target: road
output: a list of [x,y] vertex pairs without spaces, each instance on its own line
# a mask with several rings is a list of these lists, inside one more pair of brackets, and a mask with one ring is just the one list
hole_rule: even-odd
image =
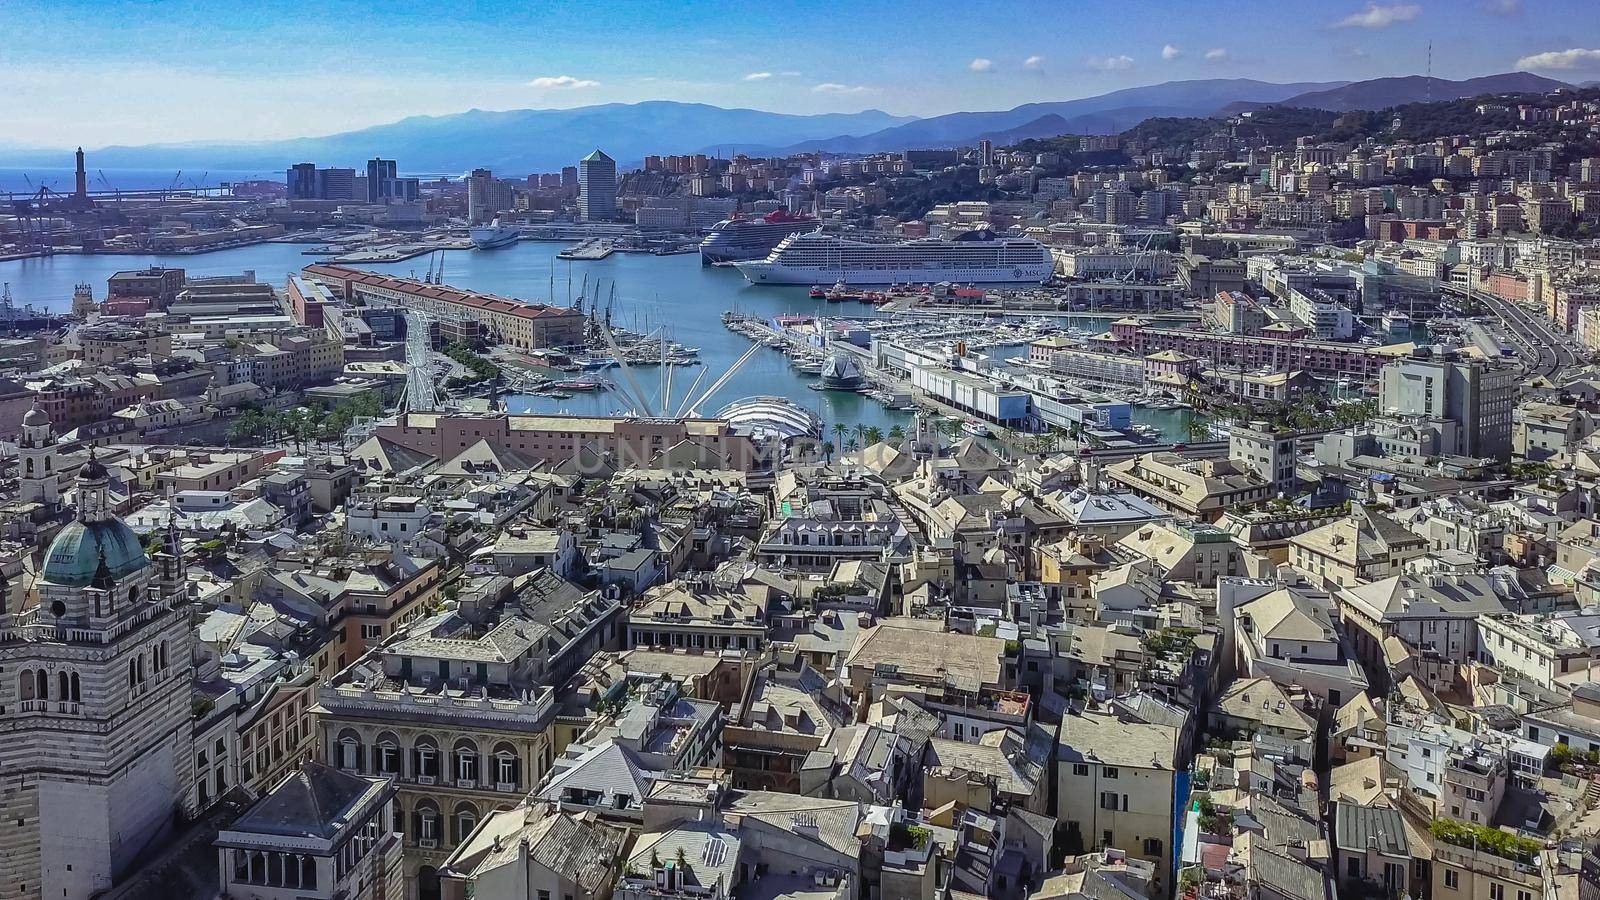
[[[1518,304],[1483,291],[1473,291],[1470,296],[1495,314],[1509,333],[1527,364],[1530,375],[1550,377],[1567,368],[1579,364],[1578,354],[1567,344],[1567,338],[1553,322],[1542,314],[1532,312]],[[1448,292],[1461,296],[1467,295],[1467,291],[1452,287],[1445,287]]]

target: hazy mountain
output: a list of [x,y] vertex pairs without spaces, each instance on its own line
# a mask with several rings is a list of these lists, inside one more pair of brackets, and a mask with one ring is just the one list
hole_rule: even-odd
[[306,160],[330,166],[360,166],[374,156],[396,159],[402,172],[462,172],[481,165],[509,175],[556,171],[600,147],[624,165],[636,165],[646,154],[696,153],[718,142],[729,151],[743,145],[780,145],[829,135],[871,133],[912,119],[875,110],[849,114],[795,115],[667,101],[651,101],[633,104],[609,104],[558,110],[469,111],[453,115],[411,117],[393,123],[330,136],[259,142],[199,142],[99,148],[90,152],[92,166],[110,168],[166,167],[192,169],[275,169]]
[[[1519,92],[1546,92],[1571,86],[1563,82],[1523,72],[1515,72],[1456,81],[1420,76],[1391,77],[1355,82],[1331,89],[1310,91],[1278,101],[1278,105],[1340,111],[1381,109],[1411,103],[1456,99],[1494,93]],[[1237,112],[1259,104],[1233,104],[1224,111]]]
[[[1149,116],[1204,116],[1227,104],[1242,101],[1274,103],[1299,94],[1343,86],[1346,82],[1277,84],[1247,79],[1209,79],[1166,83],[1125,89],[1077,100],[1033,103],[1002,111],[954,113],[922,119],[861,136],[838,135],[825,139],[807,141],[781,148],[782,152],[830,151],[863,153],[916,148],[936,148],[971,144],[980,135],[1005,133],[1053,115],[1085,131],[1102,122],[1104,127],[1094,129],[1097,134],[1124,130]],[[1083,118],[1092,115],[1101,116],[1099,120]]]

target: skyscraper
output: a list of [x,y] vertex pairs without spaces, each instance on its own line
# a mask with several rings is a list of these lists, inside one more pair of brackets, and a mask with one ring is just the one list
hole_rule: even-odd
[[467,208],[469,225],[478,225],[488,223],[497,211],[493,207],[492,197],[494,185],[494,179],[490,170],[485,168],[473,169],[467,180]]
[[577,204],[579,217],[582,221],[612,221],[616,214],[617,173],[615,161],[601,150],[597,149],[580,161],[578,174],[579,192]]
[[565,194],[570,197],[576,197],[578,192],[578,169],[574,166],[562,167],[559,178],[559,184]]
[[367,201],[372,204],[393,196],[393,183],[397,177],[396,161],[374,158],[367,162]]
[[320,195],[317,169],[315,163],[301,163],[290,167],[287,171],[286,183],[287,187],[287,198],[291,200],[312,199],[319,199]]

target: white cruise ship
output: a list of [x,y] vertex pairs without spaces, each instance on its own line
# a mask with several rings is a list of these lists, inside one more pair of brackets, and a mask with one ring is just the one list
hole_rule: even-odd
[[819,232],[792,235],[782,240],[764,260],[734,262],[738,269],[754,284],[816,284],[842,282],[853,285],[956,282],[963,283],[1043,283],[1053,273],[1053,260],[1048,248],[1033,239],[1000,237],[985,229],[966,233],[950,240],[926,238],[896,243],[878,243],[859,241]]
[[488,225],[469,228],[469,237],[477,249],[492,249],[513,243],[520,239],[521,233],[519,228],[513,225],[501,224],[500,219],[496,218]]
[[820,226],[819,220],[807,215],[793,215],[783,209],[758,218],[734,218],[718,222],[700,244],[701,262],[705,265],[764,259],[782,239],[792,234],[817,230]]

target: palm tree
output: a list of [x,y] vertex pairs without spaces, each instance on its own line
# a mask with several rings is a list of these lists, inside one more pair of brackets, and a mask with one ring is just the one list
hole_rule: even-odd
[[1185,423],[1184,430],[1190,441],[1200,442],[1209,436],[1209,428],[1206,422],[1198,415],[1191,415]]
[[838,443],[842,445],[845,438],[850,430],[849,426],[841,422],[835,422],[832,427],[832,430]]
[[888,437],[891,442],[897,445],[903,442],[908,434],[902,425],[894,424],[888,431]]
[[823,442],[821,445],[821,450],[826,460],[831,461],[832,456],[835,451],[835,445],[831,442]]
[[859,449],[860,445],[855,437],[850,437],[846,442],[844,446],[846,452],[854,452]]
[[876,426],[868,426],[862,429],[862,440],[865,445],[871,445],[879,443],[883,440],[883,430]]

